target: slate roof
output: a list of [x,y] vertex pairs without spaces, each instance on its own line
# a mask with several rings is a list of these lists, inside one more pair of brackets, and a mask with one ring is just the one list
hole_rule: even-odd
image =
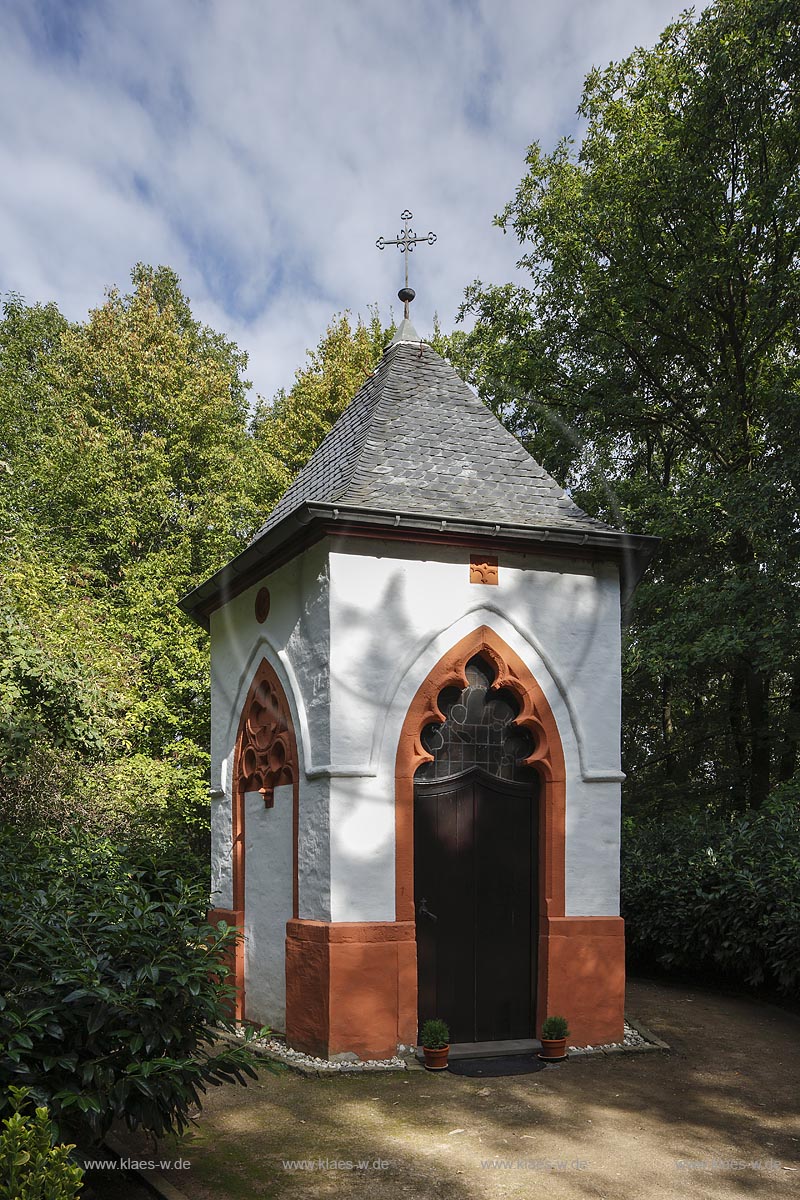
[[387,348],[373,375],[368,379],[269,516],[253,540],[258,541],[301,505],[316,502],[394,513],[415,514],[580,532],[617,531],[582,512],[431,346],[421,343],[409,323],[404,322],[395,341]]

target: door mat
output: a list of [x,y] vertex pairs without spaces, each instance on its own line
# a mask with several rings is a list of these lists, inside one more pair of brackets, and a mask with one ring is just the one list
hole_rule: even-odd
[[449,1061],[448,1070],[452,1074],[474,1078],[494,1078],[534,1073],[545,1068],[546,1064],[533,1053],[480,1058],[461,1058]]

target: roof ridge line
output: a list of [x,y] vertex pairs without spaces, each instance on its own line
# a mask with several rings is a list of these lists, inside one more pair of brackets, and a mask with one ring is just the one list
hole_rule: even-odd
[[[376,416],[383,407],[386,399],[385,388],[392,363],[395,357],[395,351],[402,346],[414,346],[418,343],[404,342],[391,342],[386,346],[373,374],[370,378],[378,384],[378,395],[372,407],[369,420],[365,422],[357,446],[357,450],[342,474],[341,483],[332,496],[332,500],[339,500],[349,489],[356,475],[376,421]],[[376,378],[380,373],[385,377],[378,382]]]

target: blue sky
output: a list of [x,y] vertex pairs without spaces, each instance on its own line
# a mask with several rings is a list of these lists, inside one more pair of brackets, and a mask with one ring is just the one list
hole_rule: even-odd
[[450,329],[464,289],[475,277],[498,284],[514,277],[518,245],[491,225],[523,176],[525,149],[535,139],[547,146],[577,129],[575,113],[586,72],[652,42],[683,6],[667,0],[409,0],[395,4],[368,0],[0,0],[0,292],[19,291],[29,302],[55,300],[71,318],[82,318],[110,285],[126,286],[134,262],[167,263],[180,274],[197,316],[235,339],[250,356],[249,377],[262,395],[287,384],[336,311],[364,312],[376,301],[386,317],[402,281],[402,258],[395,249],[376,250],[377,236],[396,237],[401,209],[412,208],[416,232],[437,231],[438,243],[418,249],[412,258],[413,318],[421,334],[430,329],[434,310]]

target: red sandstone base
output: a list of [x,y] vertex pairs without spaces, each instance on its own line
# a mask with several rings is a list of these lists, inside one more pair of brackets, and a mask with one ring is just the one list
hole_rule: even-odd
[[[287,923],[286,954],[286,1037],[289,1045],[306,1053],[325,1058],[350,1050],[363,1059],[392,1057],[398,1043],[413,1045],[417,1039],[417,987],[415,930],[413,922],[359,923],[329,923],[294,919]],[[536,1030],[547,1015],[564,1015],[570,1024],[570,1045],[598,1045],[622,1040],[625,984],[624,923],[619,917],[543,917],[540,933]]]
[[359,923],[333,923],[293,919],[287,923],[286,954],[286,1034],[288,1045],[313,1055],[327,1058],[350,1050],[363,1059],[383,1059],[395,1055],[398,1043],[413,1044],[416,1038],[416,951],[414,923],[397,922]]
[[538,1032],[544,1019],[551,1015],[566,1016],[570,1030],[568,1041],[569,1045],[599,1045],[623,1041],[625,977],[624,922],[621,917],[551,917],[541,919],[539,945],[539,978],[536,1025]]

